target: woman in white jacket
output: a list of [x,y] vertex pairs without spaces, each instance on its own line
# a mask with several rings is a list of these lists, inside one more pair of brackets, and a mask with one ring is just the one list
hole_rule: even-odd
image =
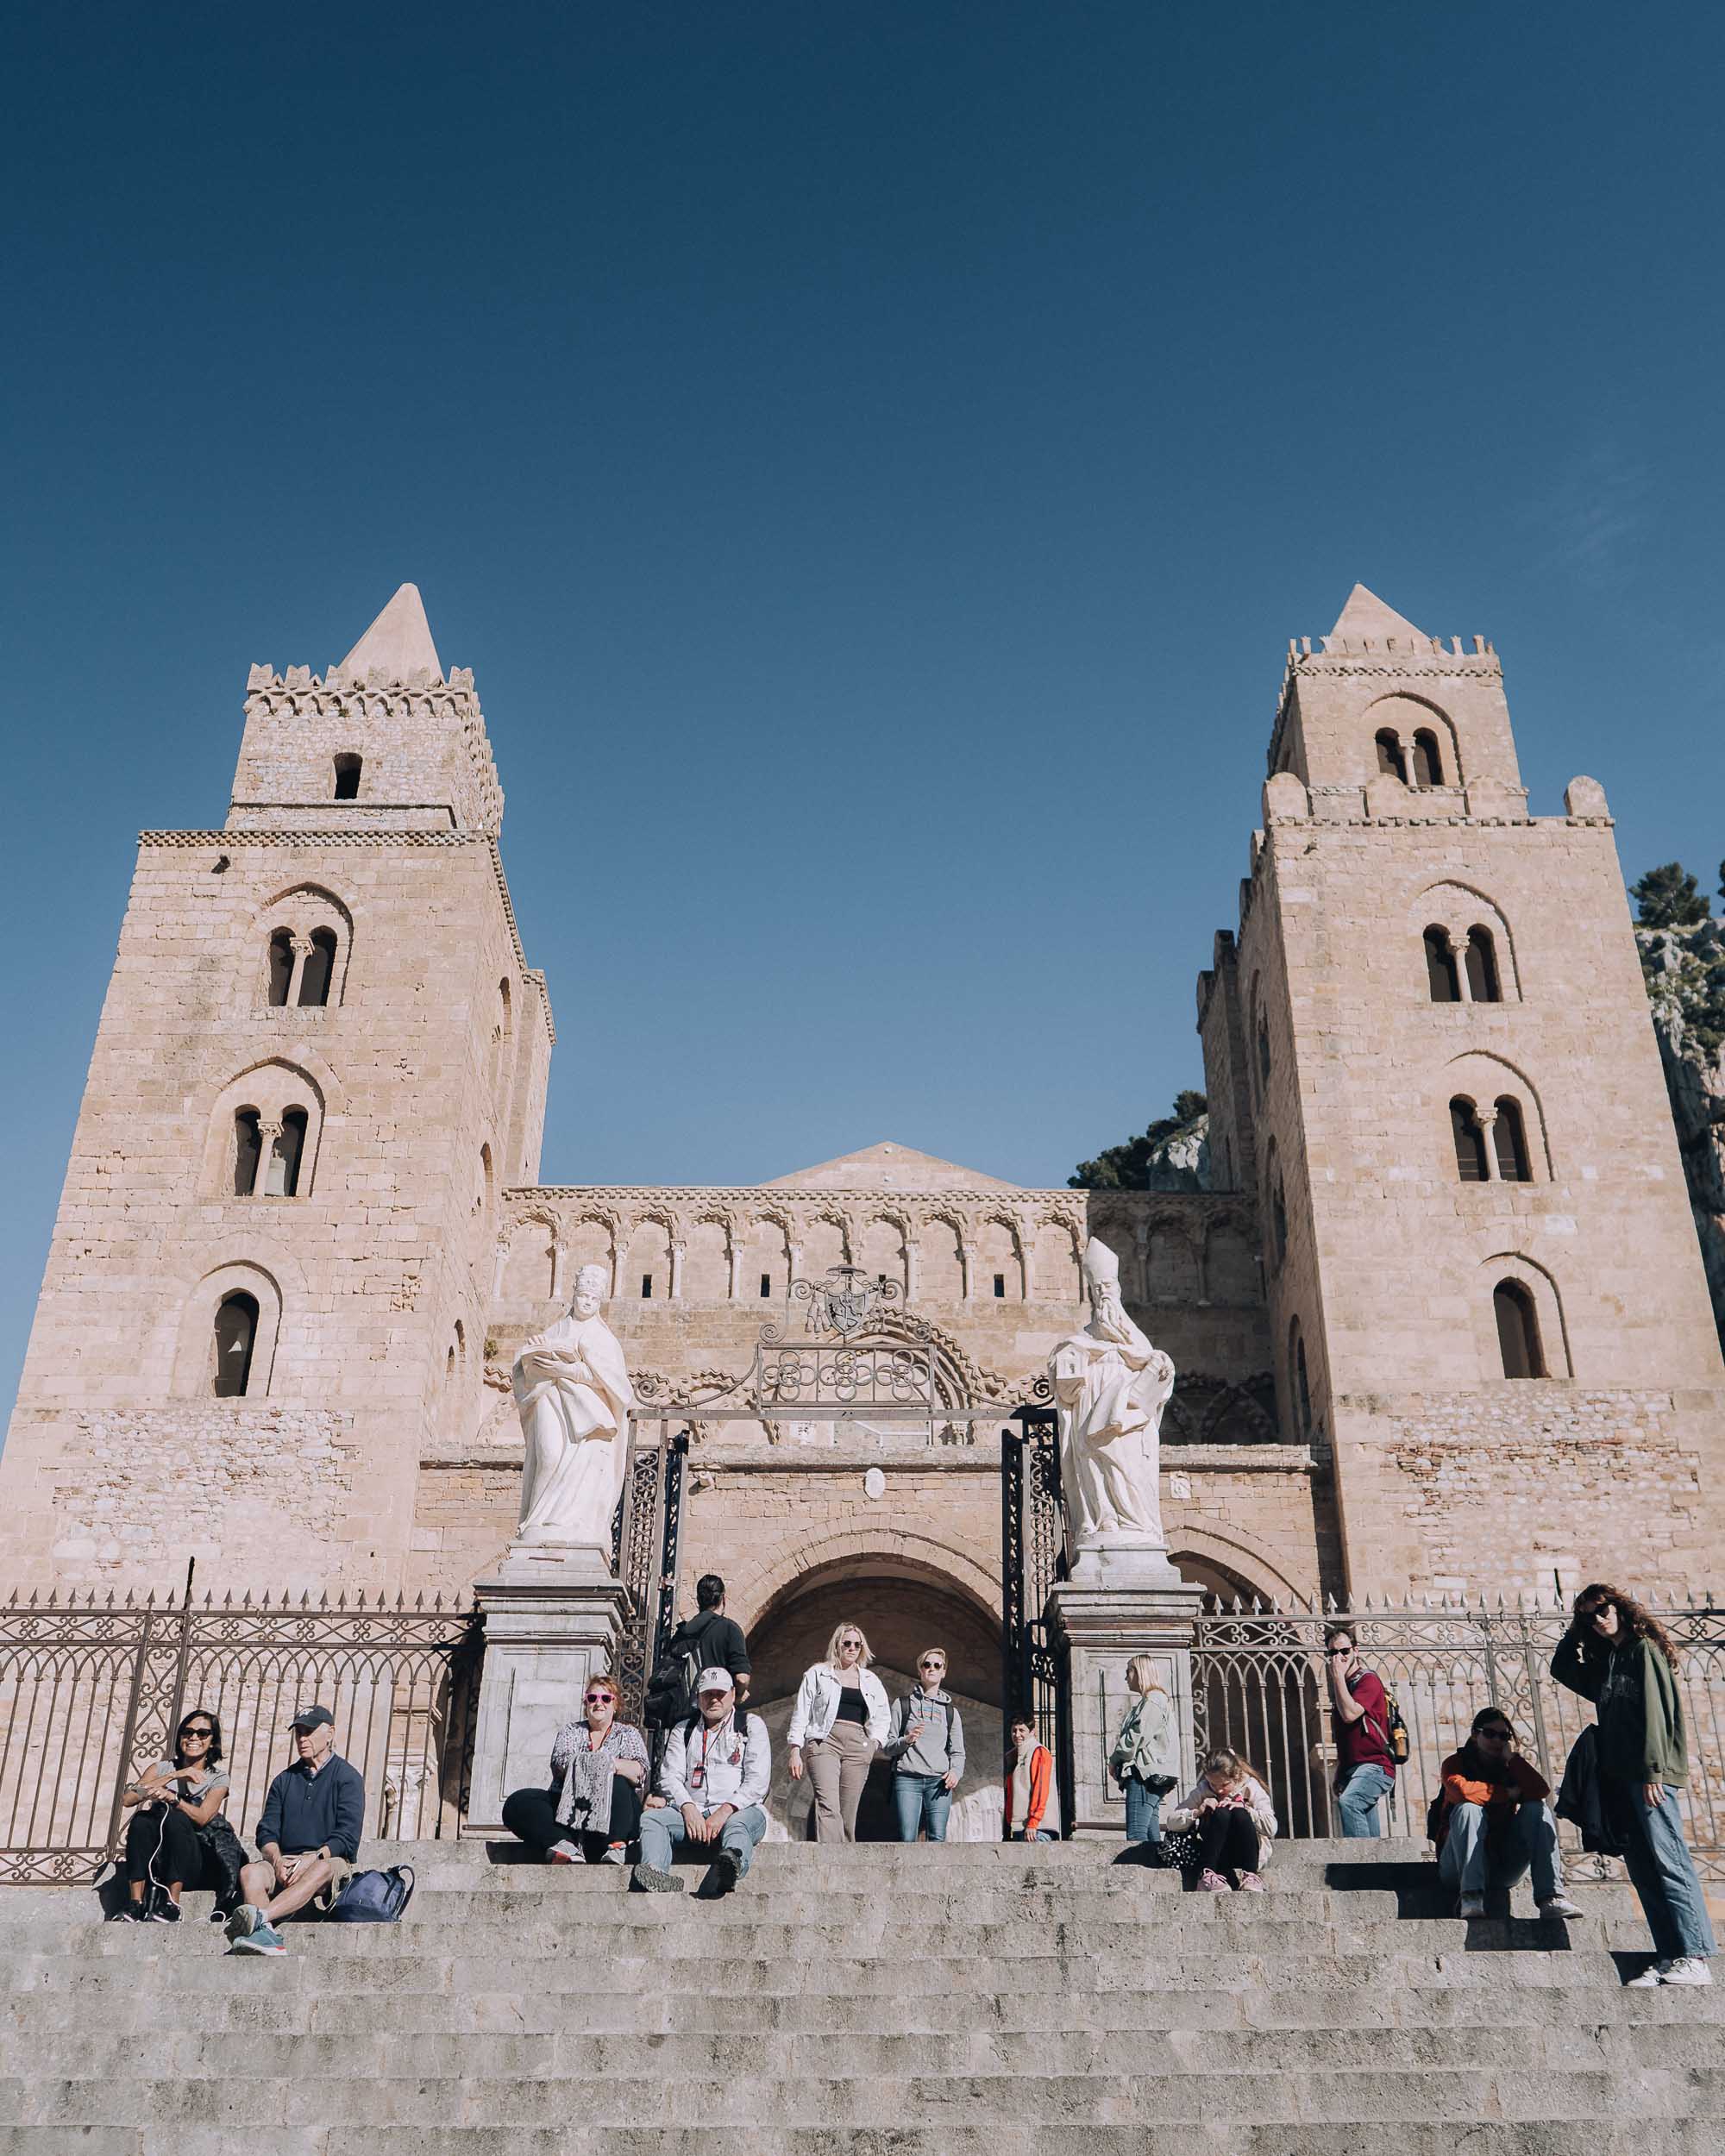
[[802,1779],[806,1763],[814,1791],[817,1839],[821,1842],[855,1841],[858,1808],[872,1760],[888,1732],[889,1708],[885,1689],[869,1668],[873,1657],[859,1626],[841,1623],[831,1636],[825,1659],[810,1666],[801,1680],[787,1733],[789,1772],[794,1782]]
[[1241,1757],[1232,1750],[1220,1749],[1207,1754],[1199,1780],[1161,1821],[1164,1833],[1196,1831],[1201,1866],[1198,1885],[1206,1891],[1230,1891],[1229,1871],[1235,1873],[1239,1890],[1253,1893],[1264,1890],[1260,1871],[1268,1859],[1277,1822],[1267,1789]]

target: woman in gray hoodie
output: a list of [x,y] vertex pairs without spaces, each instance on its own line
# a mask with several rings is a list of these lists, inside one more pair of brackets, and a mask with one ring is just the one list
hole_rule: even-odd
[[882,1756],[894,1764],[894,1793],[901,1842],[915,1842],[924,1827],[931,1842],[945,1840],[952,1794],[963,1775],[965,1756],[962,1720],[955,1702],[943,1687],[948,1664],[944,1651],[932,1646],[919,1657],[917,1683],[894,1704]]

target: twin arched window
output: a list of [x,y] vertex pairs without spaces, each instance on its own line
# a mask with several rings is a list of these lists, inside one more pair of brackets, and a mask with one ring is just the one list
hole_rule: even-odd
[[1433,924],[1423,931],[1429,1000],[1438,1003],[1497,1003],[1503,999],[1495,939],[1490,928],[1476,924],[1465,936],[1459,958],[1449,930]]
[[267,1001],[272,1007],[324,1007],[329,1000],[340,944],[335,931],[325,926],[313,930],[309,937],[301,937],[287,927],[274,930],[269,938],[267,968]]
[[248,1106],[236,1110],[234,1119],[233,1193],[241,1198],[259,1195],[292,1197],[298,1195],[310,1125],[308,1111],[301,1106],[287,1106],[278,1118],[264,1118],[256,1108]]
[[1520,1102],[1506,1094],[1484,1109],[1465,1095],[1451,1099],[1449,1111],[1458,1175],[1463,1182],[1525,1182],[1533,1179],[1525,1121]]

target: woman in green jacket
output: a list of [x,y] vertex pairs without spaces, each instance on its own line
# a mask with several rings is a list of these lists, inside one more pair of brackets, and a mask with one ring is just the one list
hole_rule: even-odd
[[1576,1597],[1573,1620],[1551,1661],[1552,1678],[1595,1703],[1597,1712],[1599,1775],[1606,1820],[1623,1848],[1626,1866],[1650,1927],[1658,1959],[1652,1968],[1630,1980],[1635,1987],[1711,1984],[1708,1961],[1716,1948],[1705,1901],[1682,1830],[1676,1799],[1687,1779],[1686,1745],[1674,1647],[1663,1626],[1618,1587],[1594,1583]]

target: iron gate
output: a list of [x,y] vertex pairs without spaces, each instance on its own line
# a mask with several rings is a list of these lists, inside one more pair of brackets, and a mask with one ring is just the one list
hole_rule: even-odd
[[[641,1726],[647,1684],[674,1627],[685,1470],[691,1438],[686,1427],[671,1433],[663,1417],[641,1417],[632,1422],[628,1470],[613,1524],[613,1568],[627,1597],[618,1658],[619,1718]],[[661,1426],[652,1438],[644,1438],[642,1425],[652,1420]]]
[[1065,1655],[1051,1636],[1045,1613],[1049,1593],[1068,1573],[1060,1472],[1057,1413],[1051,1407],[1027,1407],[1013,1411],[1014,1427],[1001,1432],[1002,1571],[1002,1752],[1010,1752],[1010,1723],[1019,1714],[1027,1714],[1055,1758],[1063,1827],[1069,1833],[1073,1814],[1074,1785],[1069,1683]]

